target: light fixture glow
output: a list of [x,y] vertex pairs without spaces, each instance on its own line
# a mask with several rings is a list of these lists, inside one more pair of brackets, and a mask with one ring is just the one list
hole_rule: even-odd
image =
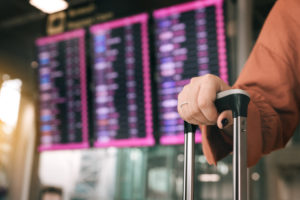
[[3,128],[5,132],[9,132],[15,127],[18,117],[19,108],[20,100],[20,92],[22,83],[20,79],[16,79],[14,80],[7,80],[3,82],[0,92],[0,117],[1,125],[3,125]]
[[201,174],[198,176],[198,180],[201,182],[216,182],[220,181],[221,178],[219,174]]
[[257,181],[260,179],[260,174],[256,172],[254,172],[254,174],[253,172],[251,176],[252,180]]
[[41,10],[42,12],[50,14],[53,13],[58,12],[64,10],[68,7],[68,3],[66,1],[62,0],[30,0],[29,3],[33,6]]

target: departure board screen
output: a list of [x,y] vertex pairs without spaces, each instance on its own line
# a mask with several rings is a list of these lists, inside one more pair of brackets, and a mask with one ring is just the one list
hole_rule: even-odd
[[76,30],[74,31],[65,33],[58,35],[41,38],[37,39],[36,42],[38,53],[39,65],[38,69],[39,79],[39,98],[40,102],[39,106],[40,118],[40,144],[39,151],[48,150],[70,149],[85,148],[89,147],[88,140],[87,105],[86,78],[85,53],[85,30]]
[[93,61],[94,106],[94,115],[95,121],[94,131],[96,140],[94,145],[97,147],[118,146],[116,147],[133,146],[146,146],[154,144],[152,121],[152,113],[151,90],[147,26],[148,14],[141,14],[134,16],[125,18],[93,26],[89,29],[92,35]]
[[[190,78],[209,73],[221,77],[224,81],[228,82],[225,39],[222,0],[205,0],[201,1],[196,1],[157,10],[153,14],[155,21],[156,57],[157,61],[159,100],[160,142],[162,144],[181,144],[184,142],[183,129],[184,129],[183,122],[177,111],[177,98],[178,94],[182,89],[185,84],[189,83]],[[201,142],[201,136],[199,131],[196,135],[196,142]]]

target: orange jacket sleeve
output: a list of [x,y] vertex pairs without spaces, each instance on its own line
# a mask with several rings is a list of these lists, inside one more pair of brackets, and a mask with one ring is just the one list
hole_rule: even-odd
[[[276,149],[283,148],[291,137],[299,122],[300,96],[300,5],[300,1],[296,0],[278,0],[272,9],[265,23],[258,39],[243,70],[234,86],[245,90],[250,94],[251,100],[248,109],[248,116],[247,120],[248,132],[248,166],[255,165],[262,155],[267,154]],[[214,164],[232,151],[232,142],[225,137],[223,132],[212,125],[207,127],[202,127],[203,150],[209,163]]]

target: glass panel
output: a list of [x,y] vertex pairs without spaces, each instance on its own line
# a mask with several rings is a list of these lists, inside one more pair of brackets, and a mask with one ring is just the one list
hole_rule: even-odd
[[[70,199],[74,200],[83,199],[93,199],[136,200],[181,200],[183,191],[183,162],[184,158],[183,145],[178,146],[159,146],[143,148],[128,148],[116,149],[116,148],[73,151],[45,152],[41,153],[40,166],[40,179],[43,185],[49,185],[63,188],[65,199]],[[231,155],[219,162],[217,166],[208,165],[202,152],[201,145],[197,144],[195,149],[196,153],[195,164],[195,200],[232,200],[232,172]],[[260,200],[266,199],[266,188],[264,173],[264,159],[255,168],[251,169],[250,175],[252,196],[251,199]]]

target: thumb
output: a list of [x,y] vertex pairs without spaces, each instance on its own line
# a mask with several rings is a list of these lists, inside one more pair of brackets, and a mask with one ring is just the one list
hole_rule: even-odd
[[217,121],[217,125],[220,129],[224,129],[223,128],[233,124],[232,112],[231,110],[227,110],[225,111],[224,111],[218,116]]

